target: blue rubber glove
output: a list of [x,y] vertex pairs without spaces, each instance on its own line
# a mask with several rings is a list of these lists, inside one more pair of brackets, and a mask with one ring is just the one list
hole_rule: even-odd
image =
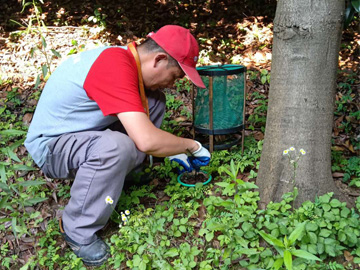
[[187,155],[185,154],[179,154],[177,155],[169,156],[170,161],[174,161],[176,162],[184,168],[184,169],[179,172],[180,173],[184,172],[185,171],[191,172],[194,169],[191,164]]
[[208,165],[210,161],[211,155],[209,151],[205,148],[197,141],[195,141],[199,146],[198,150],[197,150],[191,154],[193,155],[189,157],[189,159],[190,163],[195,170],[198,171],[200,170],[200,167]]

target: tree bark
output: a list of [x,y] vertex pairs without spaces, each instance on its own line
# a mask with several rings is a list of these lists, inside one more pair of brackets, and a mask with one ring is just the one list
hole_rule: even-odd
[[337,188],[333,180],[331,170],[331,141],[333,121],[334,99],[336,87],[336,76],[345,4],[345,0],[279,0],[274,21],[274,36],[271,78],[265,136],[257,182],[260,189],[260,206],[264,207],[269,201],[279,201],[284,193],[293,190],[292,178],[294,170],[283,150],[293,146],[298,151],[301,147],[306,151],[306,155],[300,158],[296,172],[295,185],[299,191],[299,195],[296,201],[297,206],[305,200],[314,200],[318,196],[333,191],[337,197],[342,197],[341,193]]

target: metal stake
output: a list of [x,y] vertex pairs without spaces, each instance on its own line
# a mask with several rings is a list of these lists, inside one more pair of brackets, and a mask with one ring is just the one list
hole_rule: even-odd
[[[209,80],[209,128],[213,133],[213,79],[210,75]],[[212,133],[209,137],[209,151],[212,153],[214,149],[214,136]]]

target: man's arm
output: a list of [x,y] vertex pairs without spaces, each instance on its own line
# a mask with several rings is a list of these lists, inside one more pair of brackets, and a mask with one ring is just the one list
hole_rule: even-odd
[[194,152],[199,149],[199,145],[194,140],[178,137],[162,130],[157,128],[148,118],[146,114],[141,112],[126,112],[117,114],[117,116],[126,130],[129,136],[135,143],[138,149],[144,153],[160,157],[164,157],[181,153],[186,153],[187,151]]

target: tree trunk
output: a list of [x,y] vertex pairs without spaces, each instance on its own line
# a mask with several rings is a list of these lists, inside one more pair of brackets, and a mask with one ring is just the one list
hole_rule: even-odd
[[274,36],[271,79],[265,136],[257,182],[260,189],[261,208],[270,201],[279,201],[284,193],[293,190],[292,178],[294,173],[293,164],[289,164],[288,155],[283,155],[283,151],[291,146],[296,148],[297,154],[299,149],[303,148],[307,153],[297,161],[295,184],[299,191],[295,206],[306,200],[313,200],[317,196],[333,191],[337,197],[341,197],[341,193],[336,187],[332,177],[331,168],[331,141],[333,121],[334,99],[336,87],[336,78],[345,2],[344,0],[279,0],[274,21]]

